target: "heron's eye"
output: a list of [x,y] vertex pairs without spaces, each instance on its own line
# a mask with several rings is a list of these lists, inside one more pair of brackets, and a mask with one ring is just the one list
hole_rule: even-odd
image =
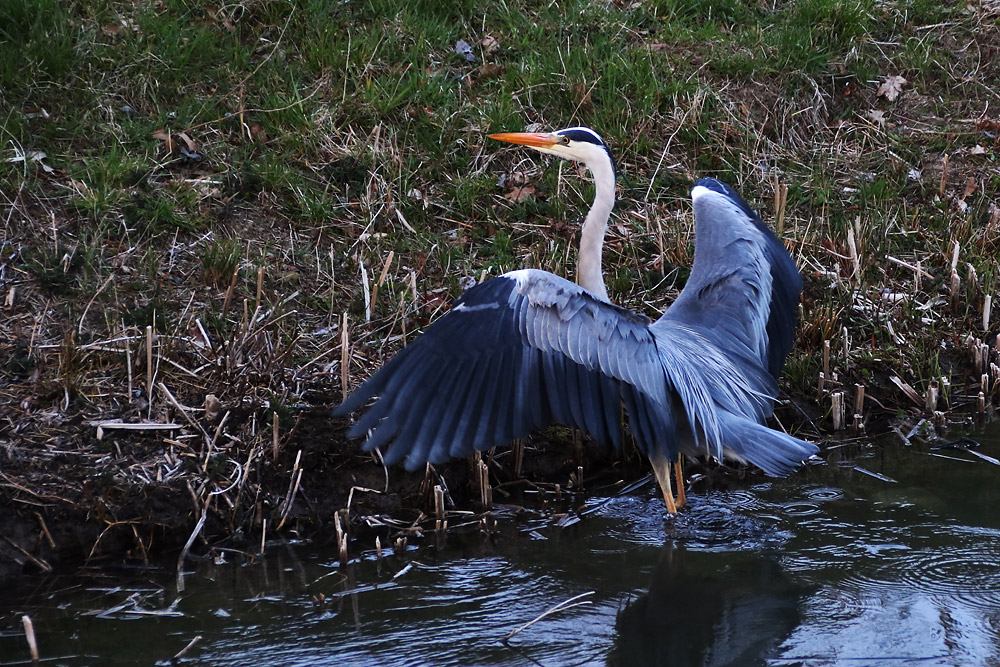
[[559,137],[559,143],[563,145],[567,145],[570,143],[570,139],[567,136],[561,135]]

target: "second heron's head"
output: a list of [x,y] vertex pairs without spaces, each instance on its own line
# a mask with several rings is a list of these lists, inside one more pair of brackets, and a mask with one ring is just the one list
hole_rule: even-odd
[[491,134],[490,138],[501,141],[527,146],[540,152],[583,163],[596,174],[609,166],[612,180],[616,172],[616,165],[614,159],[602,138],[590,128],[582,127],[571,127],[548,133],[534,133],[528,132]]

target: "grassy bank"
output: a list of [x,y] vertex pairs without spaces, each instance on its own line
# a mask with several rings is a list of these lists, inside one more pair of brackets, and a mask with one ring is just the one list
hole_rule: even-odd
[[[116,544],[142,556],[159,544],[183,542],[201,511],[211,520],[205,534],[259,536],[264,524],[328,523],[353,486],[374,487],[383,473],[341,441],[325,410],[452,302],[466,283],[526,265],[572,273],[578,219],[591,190],[572,168],[486,142],[486,132],[589,124],[612,145],[625,177],[605,253],[609,291],[614,301],[655,316],[683,286],[693,253],[688,189],[696,176],[713,175],[732,183],[776,225],[807,281],[798,338],[783,387],[797,408],[781,411],[784,425],[814,439],[830,428],[831,395],[843,391],[850,416],[857,384],[866,387],[864,419],[871,427],[890,415],[926,412],[928,391],[936,387],[940,412],[990,401],[997,379],[994,324],[983,325],[985,305],[998,290],[1000,79],[1000,5],[994,2],[811,0],[750,4],[730,0],[610,2],[250,2],[227,6],[169,0],[136,3],[12,0],[0,8],[0,203],[3,218],[0,338],[0,500],[23,525],[0,550],[9,561],[43,567],[68,543],[91,557]],[[94,424],[111,419],[178,424],[176,429],[138,433]],[[52,538],[46,519],[86,525]],[[357,492],[379,510],[402,503]]]

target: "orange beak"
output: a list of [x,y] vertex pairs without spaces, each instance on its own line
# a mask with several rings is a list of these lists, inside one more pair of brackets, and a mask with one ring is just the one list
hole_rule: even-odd
[[558,143],[550,133],[500,133],[488,135],[491,139],[505,142],[539,148],[550,148]]

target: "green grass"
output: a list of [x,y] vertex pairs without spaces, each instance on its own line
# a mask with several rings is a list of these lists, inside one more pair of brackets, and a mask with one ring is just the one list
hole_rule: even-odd
[[[261,2],[213,7],[181,0],[133,4],[94,0],[12,0],[0,7],[0,145],[3,158],[42,149],[52,173],[35,163],[0,163],[1,213],[12,223],[6,240],[23,270],[22,302],[39,307],[53,299],[59,334],[93,297],[100,316],[87,319],[93,336],[112,336],[121,324],[185,332],[199,319],[214,337],[254,333],[248,321],[255,308],[297,309],[301,330],[328,328],[345,311],[363,328],[357,340],[373,363],[392,350],[384,342],[439,310],[430,293],[459,294],[459,280],[532,264],[560,272],[573,271],[576,223],[593,192],[571,169],[486,140],[487,132],[586,124],[605,135],[633,189],[624,189],[606,257],[612,298],[656,314],[683,283],[691,256],[686,193],[693,177],[714,174],[735,184],[770,218],[774,178],[789,185],[784,235],[807,275],[804,334],[794,354],[789,386],[801,391],[815,382],[816,348],[846,325],[869,344],[885,346],[880,362],[861,356],[839,368],[844,377],[871,378],[879,368],[907,369],[914,384],[964,362],[960,350],[938,354],[940,340],[973,331],[984,294],[997,289],[996,235],[988,231],[990,192],[997,188],[996,151],[973,157],[967,149],[991,142],[974,124],[986,110],[997,67],[951,45],[997,40],[988,18],[930,0],[796,0],[759,4],[725,0],[651,0],[641,3],[468,1]],[[962,245],[961,276],[975,266],[979,283],[962,287],[962,309],[859,312],[857,294],[876,303],[881,289],[913,293],[925,304],[947,288],[951,246]],[[283,344],[296,344],[295,358],[308,358],[329,341],[294,338],[292,326],[261,346],[277,356]],[[537,190],[526,201],[510,202],[498,180],[515,172]],[[875,95],[882,76],[903,74],[910,83],[895,104]],[[851,279],[847,229],[855,227],[862,273]],[[920,264],[934,276],[915,290],[912,272],[885,258]],[[961,215],[955,209],[970,175],[981,183]],[[360,277],[363,270],[376,303],[369,324]],[[259,378],[275,396],[286,394],[285,376]],[[467,62],[453,48],[459,39],[470,43],[476,60]],[[943,154],[952,156],[943,195],[939,187]],[[899,315],[895,333],[908,341],[899,345],[885,325]],[[867,119],[872,109],[884,111],[884,127]],[[665,275],[672,288],[646,295]],[[255,268],[232,283],[237,266]],[[257,268],[266,273],[258,295]]]

